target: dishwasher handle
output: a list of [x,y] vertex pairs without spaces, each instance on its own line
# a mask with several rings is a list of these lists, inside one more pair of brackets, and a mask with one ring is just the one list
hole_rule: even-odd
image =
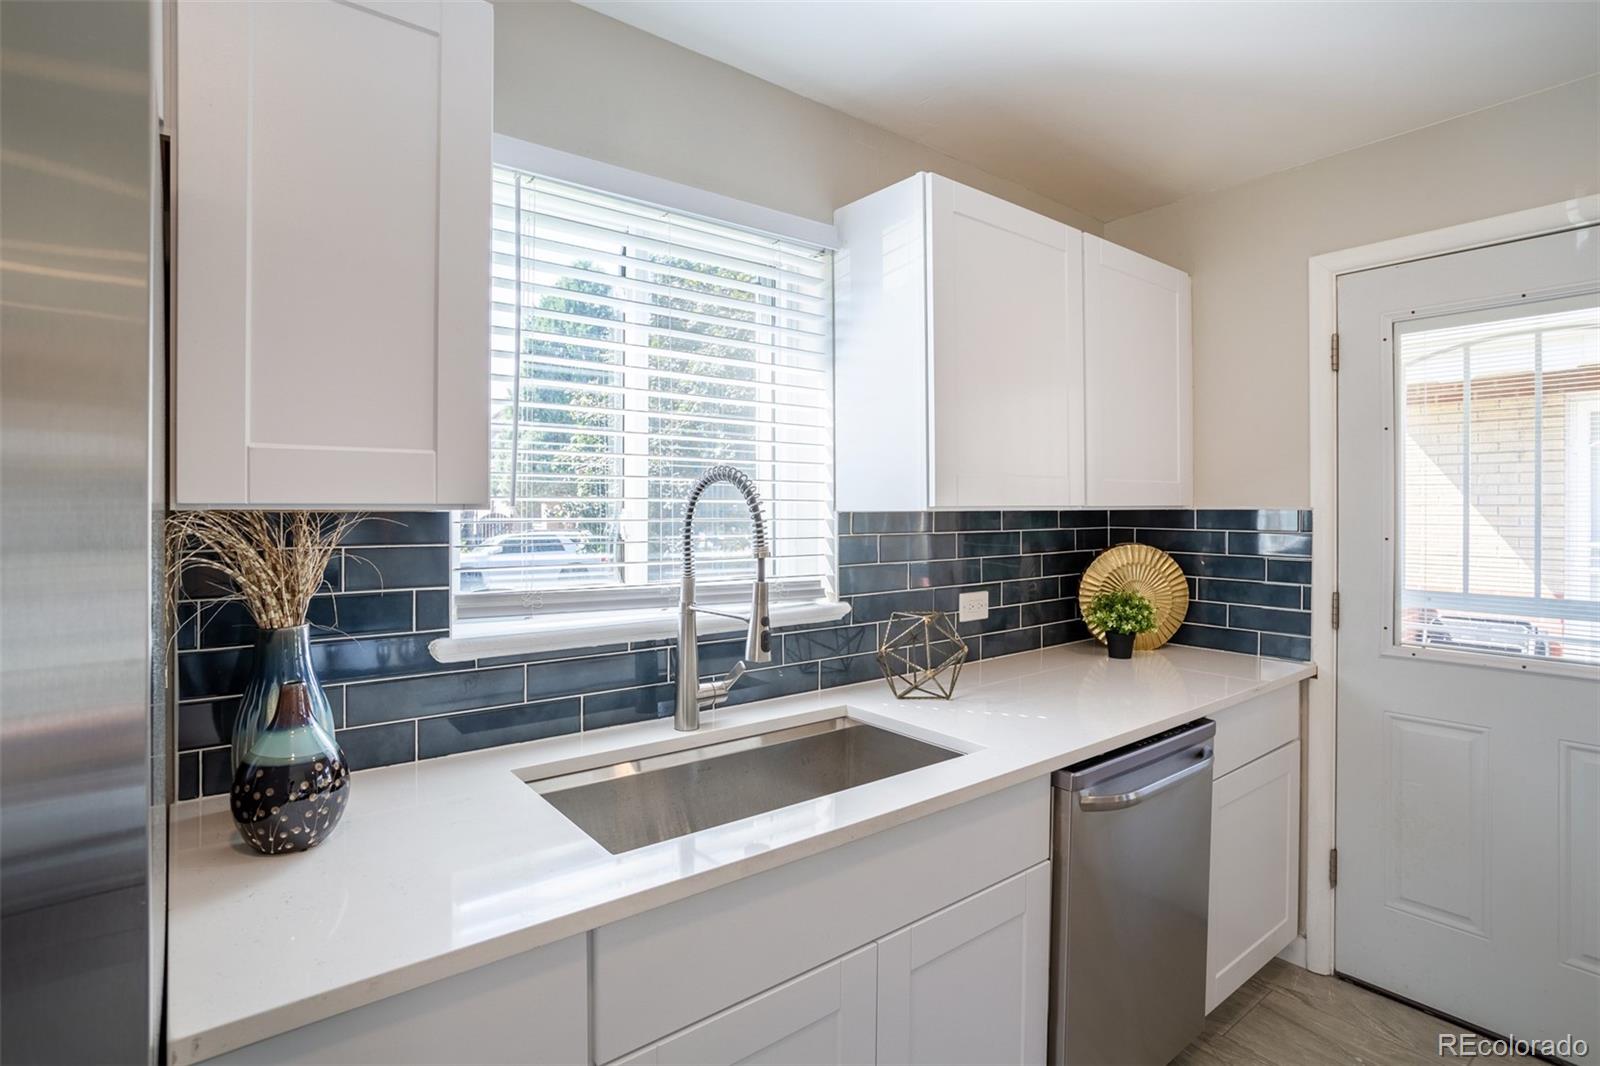
[[1198,760],[1169,775],[1131,791],[1111,793],[1079,792],[1079,805],[1081,810],[1088,812],[1119,810],[1135,806],[1180,784],[1184,781],[1203,772],[1210,773],[1213,764],[1212,751],[1210,745],[1197,749]]

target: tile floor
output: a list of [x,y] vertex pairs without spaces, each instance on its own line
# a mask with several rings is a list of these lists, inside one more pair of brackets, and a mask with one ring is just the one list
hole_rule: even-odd
[[[1453,1060],[1438,1055],[1438,1034],[1458,1031],[1458,1026],[1346,981],[1312,973],[1275,959],[1212,1013],[1200,1038],[1174,1060],[1174,1066],[1318,1066],[1442,1064]],[[1536,1064],[1536,1060],[1519,1057],[1499,1057],[1480,1061]]]

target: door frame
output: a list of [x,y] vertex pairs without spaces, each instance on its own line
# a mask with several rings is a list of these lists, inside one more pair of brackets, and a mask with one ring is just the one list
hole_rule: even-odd
[[1283,955],[1317,973],[1328,974],[1334,970],[1334,891],[1326,874],[1328,856],[1334,845],[1337,647],[1332,621],[1332,591],[1337,589],[1338,528],[1337,435],[1337,380],[1330,359],[1330,341],[1337,329],[1337,279],[1343,274],[1576,228],[1600,221],[1600,195],[1590,195],[1530,209],[1314,256],[1308,260],[1309,480],[1318,547],[1312,558],[1312,588],[1319,590],[1312,604],[1312,660],[1318,671],[1308,688],[1305,731],[1305,762],[1302,791],[1305,814],[1302,837],[1305,866],[1304,939],[1287,948]]

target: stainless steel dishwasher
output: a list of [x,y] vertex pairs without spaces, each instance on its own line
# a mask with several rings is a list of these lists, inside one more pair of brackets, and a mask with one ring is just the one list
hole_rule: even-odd
[[1202,719],[1053,774],[1054,834],[1050,1062],[1059,1066],[1159,1065],[1167,1063],[1200,1034],[1204,1020],[1214,723]]

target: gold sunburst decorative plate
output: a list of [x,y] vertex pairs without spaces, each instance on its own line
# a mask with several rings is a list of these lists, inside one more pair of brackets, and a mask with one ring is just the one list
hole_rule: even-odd
[[[1185,617],[1189,600],[1187,581],[1177,563],[1166,553],[1149,545],[1129,543],[1111,547],[1096,558],[1087,568],[1080,581],[1079,596],[1080,608],[1085,607],[1099,594],[1109,591],[1130,589],[1146,597],[1155,609],[1156,628],[1136,636],[1134,650],[1150,650],[1161,647],[1170,639]],[[1106,642],[1103,630],[1091,624],[1088,628],[1101,643]]]

